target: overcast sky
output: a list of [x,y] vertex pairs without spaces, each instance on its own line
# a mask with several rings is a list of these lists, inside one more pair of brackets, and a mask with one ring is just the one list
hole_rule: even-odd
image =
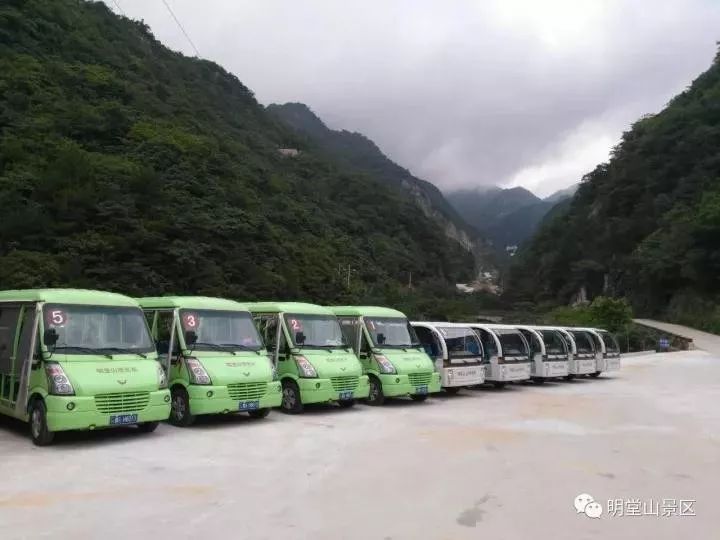
[[[171,0],[167,0],[203,58],[219,62],[252,89],[260,103],[299,101],[308,104],[330,127],[359,131],[374,140],[392,159],[445,190],[491,185],[522,185],[543,196],[576,182],[605,159],[624,131],[640,115],[656,112],[711,64],[720,35],[720,0]],[[129,17],[145,20],[158,39],[174,49],[195,54],[161,0],[105,0],[116,13],[119,7]]]

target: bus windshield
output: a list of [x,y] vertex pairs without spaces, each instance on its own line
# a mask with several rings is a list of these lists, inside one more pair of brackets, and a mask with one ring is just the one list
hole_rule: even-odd
[[503,357],[507,358],[524,357],[528,357],[528,346],[522,335],[518,332],[510,331],[496,331],[500,340],[503,351]]
[[611,353],[615,353],[619,352],[619,346],[614,336],[606,331],[600,331],[599,333],[604,343],[606,352]]
[[567,355],[567,346],[559,331],[543,330],[541,332],[545,345],[547,355]]
[[180,309],[180,320],[184,332],[193,331],[197,335],[195,344],[186,343],[194,350],[216,350],[220,347],[229,350],[260,350],[263,346],[261,338],[254,324],[250,313],[241,311]]
[[575,341],[578,354],[585,354],[594,353],[594,346],[591,339],[586,332],[578,331],[572,331],[571,333]]
[[336,316],[330,315],[285,314],[285,320],[294,346],[298,347],[323,348],[345,348],[347,346]]
[[372,340],[374,346],[386,348],[409,348],[414,346],[418,346],[418,338],[406,318],[365,318],[366,326]]
[[106,355],[121,354],[145,354],[155,350],[144,315],[140,308],[128,307],[77,305],[71,304],[46,304],[43,308],[44,327],[46,333],[53,330],[57,335],[56,345],[48,347],[53,351],[64,354],[83,355],[102,354]]
[[460,358],[481,356],[482,350],[477,334],[471,328],[462,328],[442,327],[438,329],[445,340],[449,358]]

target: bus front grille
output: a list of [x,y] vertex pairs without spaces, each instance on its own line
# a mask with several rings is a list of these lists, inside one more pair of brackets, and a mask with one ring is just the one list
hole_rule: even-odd
[[408,375],[410,384],[417,386],[424,386],[429,384],[431,379],[431,373],[412,373]]
[[149,402],[150,396],[149,392],[135,392],[131,393],[100,394],[95,396],[95,404],[98,411],[105,414],[132,412],[140,411],[146,408]]
[[257,400],[263,397],[267,390],[267,382],[254,382],[252,383],[240,383],[230,384],[227,386],[229,395],[231,399],[240,401]]
[[348,391],[355,390],[359,383],[359,376],[340,376],[338,377],[333,377],[330,379],[334,391],[338,392],[343,391]]

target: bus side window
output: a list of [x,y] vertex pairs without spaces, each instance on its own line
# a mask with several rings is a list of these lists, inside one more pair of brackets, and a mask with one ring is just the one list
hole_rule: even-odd
[[276,349],[277,341],[277,326],[278,320],[275,315],[261,315],[253,317],[259,332],[266,346],[267,351],[274,353]]
[[481,341],[483,346],[484,352],[484,360],[489,361],[492,356],[496,356],[498,353],[497,347],[494,339],[492,335],[486,330],[480,329],[481,335]]
[[353,349],[355,353],[358,353],[357,349],[358,333],[360,326],[359,322],[356,318],[348,317],[338,317],[338,321],[340,324],[341,330],[347,344]]
[[[167,354],[169,350],[171,332],[174,321],[174,311],[158,311],[157,316],[156,337],[158,354]],[[176,352],[179,350],[178,337],[176,332],[173,344],[173,351]]]
[[367,337],[363,332],[361,335],[360,355],[365,356],[369,356],[371,351],[370,343],[369,342]]
[[441,356],[441,348],[437,342],[431,330],[423,327],[415,327],[415,331],[422,346],[426,353],[433,359],[435,359]]
[[12,363],[13,351],[20,312],[20,307],[6,307],[0,309],[0,375],[4,374],[9,375],[12,371]]

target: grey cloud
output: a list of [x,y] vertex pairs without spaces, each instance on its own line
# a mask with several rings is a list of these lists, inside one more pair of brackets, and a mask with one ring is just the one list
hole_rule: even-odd
[[[444,189],[513,182],[521,178],[542,194],[575,182],[604,158],[623,132],[640,115],[656,111],[711,63],[720,22],[720,2],[709,0],[521,0],[392,1],[276,0],[168,0],[205,58],[219,62],[251,88],[261,102],[304,101],[331,126],[362,132],[374,140],[393,159]],[[116,0],[130,17],[145,19],[159,39],[189,54],[190,48],[160,2]]]

